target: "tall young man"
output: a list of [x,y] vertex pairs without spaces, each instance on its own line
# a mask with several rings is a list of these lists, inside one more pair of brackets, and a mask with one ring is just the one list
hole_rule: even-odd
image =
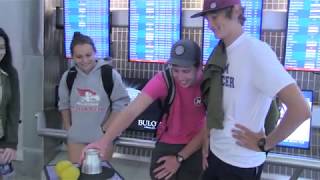
[[[223,180],[230,179],[249,180],[260,179],[263,165],[266,158],[266,152],[288,136],[305,120],[310,116],[310,111],[294,79],[288,74],[280,63],[272,49],[265,43],[246,34],[243,30],[243,25],[245,21],[244,13],[244,9],[241,5],[240,0],[204,0],[203,7],[203,11],[192,16],[193,17],[203,16],[208,21],[209,27],[217,38],[221,41],[210,57],[206,66],[204,74],[205,79],[202,85],[202,92],[204,96],[207,107],[207,122],[210,133],[209,141],[210,145],[210,151],[207,159],[208,167],[205,172],[203,178],[205,180]],[[279,97],[282,102],[286,105],[288,109],[279,125],[267,136],[264,134],[264,122],[272,100],[275,96]],[[220,75],[214,73],[216,64],[223,64]],[[218,83],[214,85],[215,80]]]

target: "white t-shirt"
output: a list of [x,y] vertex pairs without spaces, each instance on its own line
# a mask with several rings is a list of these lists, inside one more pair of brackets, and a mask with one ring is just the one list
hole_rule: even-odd
[[232,136],[231,131],[236,123],[242,124],[253,131],[258,132],[264,128],[264,122],[273,97],[283,88],[290,84],[295,83],[295,81],[286,71],[280,63],[272,49],[265,43],[257,39],[250,37],[244,33],[227,48],[227,64],[222,77],[223,91],[223,107],[225,114],[224,125],[224,129],[212,129],[210,132],[210,149],[217,157],[226,163],[239,167],[248,168],[259,166],[264,162],[266,157],[264,152],[258,152],[241,147],[235,143],[235,140]]

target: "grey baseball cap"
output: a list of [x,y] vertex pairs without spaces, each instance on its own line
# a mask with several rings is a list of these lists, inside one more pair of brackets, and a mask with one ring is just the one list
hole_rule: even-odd
[[177,65],[187,67],[192,66],[200,62],[201,56],[201,51],[199,45],[193,41],[189,40],[178,40],[171,48],[170,57],[168,61],[169,64]]

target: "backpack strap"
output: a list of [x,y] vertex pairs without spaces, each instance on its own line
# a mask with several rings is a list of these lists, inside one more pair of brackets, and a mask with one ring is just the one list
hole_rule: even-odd
[[[102,65],[100,69],[101,72],[101,76],[103,87],[109,99],[110,107],[110,113],[112,110],[112,105],[111,96],[114,84],[113,79],[113,77],[112,66],[105,64],[106,65]],[[103,129],[103,123],[105,123],[105,121],[103,121],[102,125],[101,123],[101,128],[105,134],[105,131]]]
[[[167,89],[167,95],[164,101],[162,102],[161,103],[161,117],[156,126],[156,130],[161,122],[162,121],[168,121],[169,114],[170,110],[170,107],[173,102],[175,96],[175,92],[176,90],[174,80],[172,74],[172,72],[170,68],[166,68],[163,72],[162,70],[162,75],[166,83]],[[167,126],[166,129],[160,134],[158,134],[158,140],[162,138],[161,137],[164,133],[164,131],[167,131]],[[157,136],[157,133],[154,133],[155,137]],[[165,117],[165,118],[162,117],[166,116]]]
[[101,74],[103,86],[106,93],[109,98],[110,102],[110,106],[112,104],[111,100],[111,96],[113,89],[114,84],[113,79],[113,75],[112,75],[113,73],[112,68],[113,70],[112,66],[111,66],[107,64],[106,64],[102,66],[101,67]]
[[71,67],[69,71],[68,72],[66,79],[67,86],[69,91],[69,95],[70,95],[74,81],[77,74],[77,71],[75,67]]
[[163,77],[166,83],[168,91],[168,93],[163,103],[162,107],[163,111],[163,115],[166,114],[167,116],[168,117],[171,104],[172,104],[174,99],[176,90],[174,80],[172,74],[172,72],[170,68],[166,68],[165,71],[162,72]]
[[[111,103],[111,99],[110,99],[112,92],[114,84],[113,81],[112,71],[112,67],[110,65],[104,64],[106,65],[101,66],[101,73],[102,83],[105,91],[110,101],[110,105]],[[67,86],[69,91],[69,95],[71,93],[72,87],[74,83],[75,78],[77,74],[77,71],[75,67],[71,67],[69,71],[68,72],[66,79]]]

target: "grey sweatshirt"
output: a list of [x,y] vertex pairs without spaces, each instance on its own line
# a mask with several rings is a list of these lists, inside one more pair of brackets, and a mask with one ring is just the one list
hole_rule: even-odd
[[94,141],[101,137],[103,133],[101,126],[110,114],[111,111],[120,112],[129,102],[129,97],[120,75],[117,71],[113,70],[113,78],[114,86],[110,97],[112,102],[112,110],[110,110],[110,102],[108,96],[104,90],[101,75],[101,66],[106,63],[102,61],[98,61],[98,62],[92,71],[88,74],[86,74],[77,67],[76,68],[78,73],[76,77],[70,94],[66,83],[67,72],[64,73],[60,81],[59,90],[59,110],[71,110],[71,126],[68,132],[68,142],[77,143],[89,143]]

